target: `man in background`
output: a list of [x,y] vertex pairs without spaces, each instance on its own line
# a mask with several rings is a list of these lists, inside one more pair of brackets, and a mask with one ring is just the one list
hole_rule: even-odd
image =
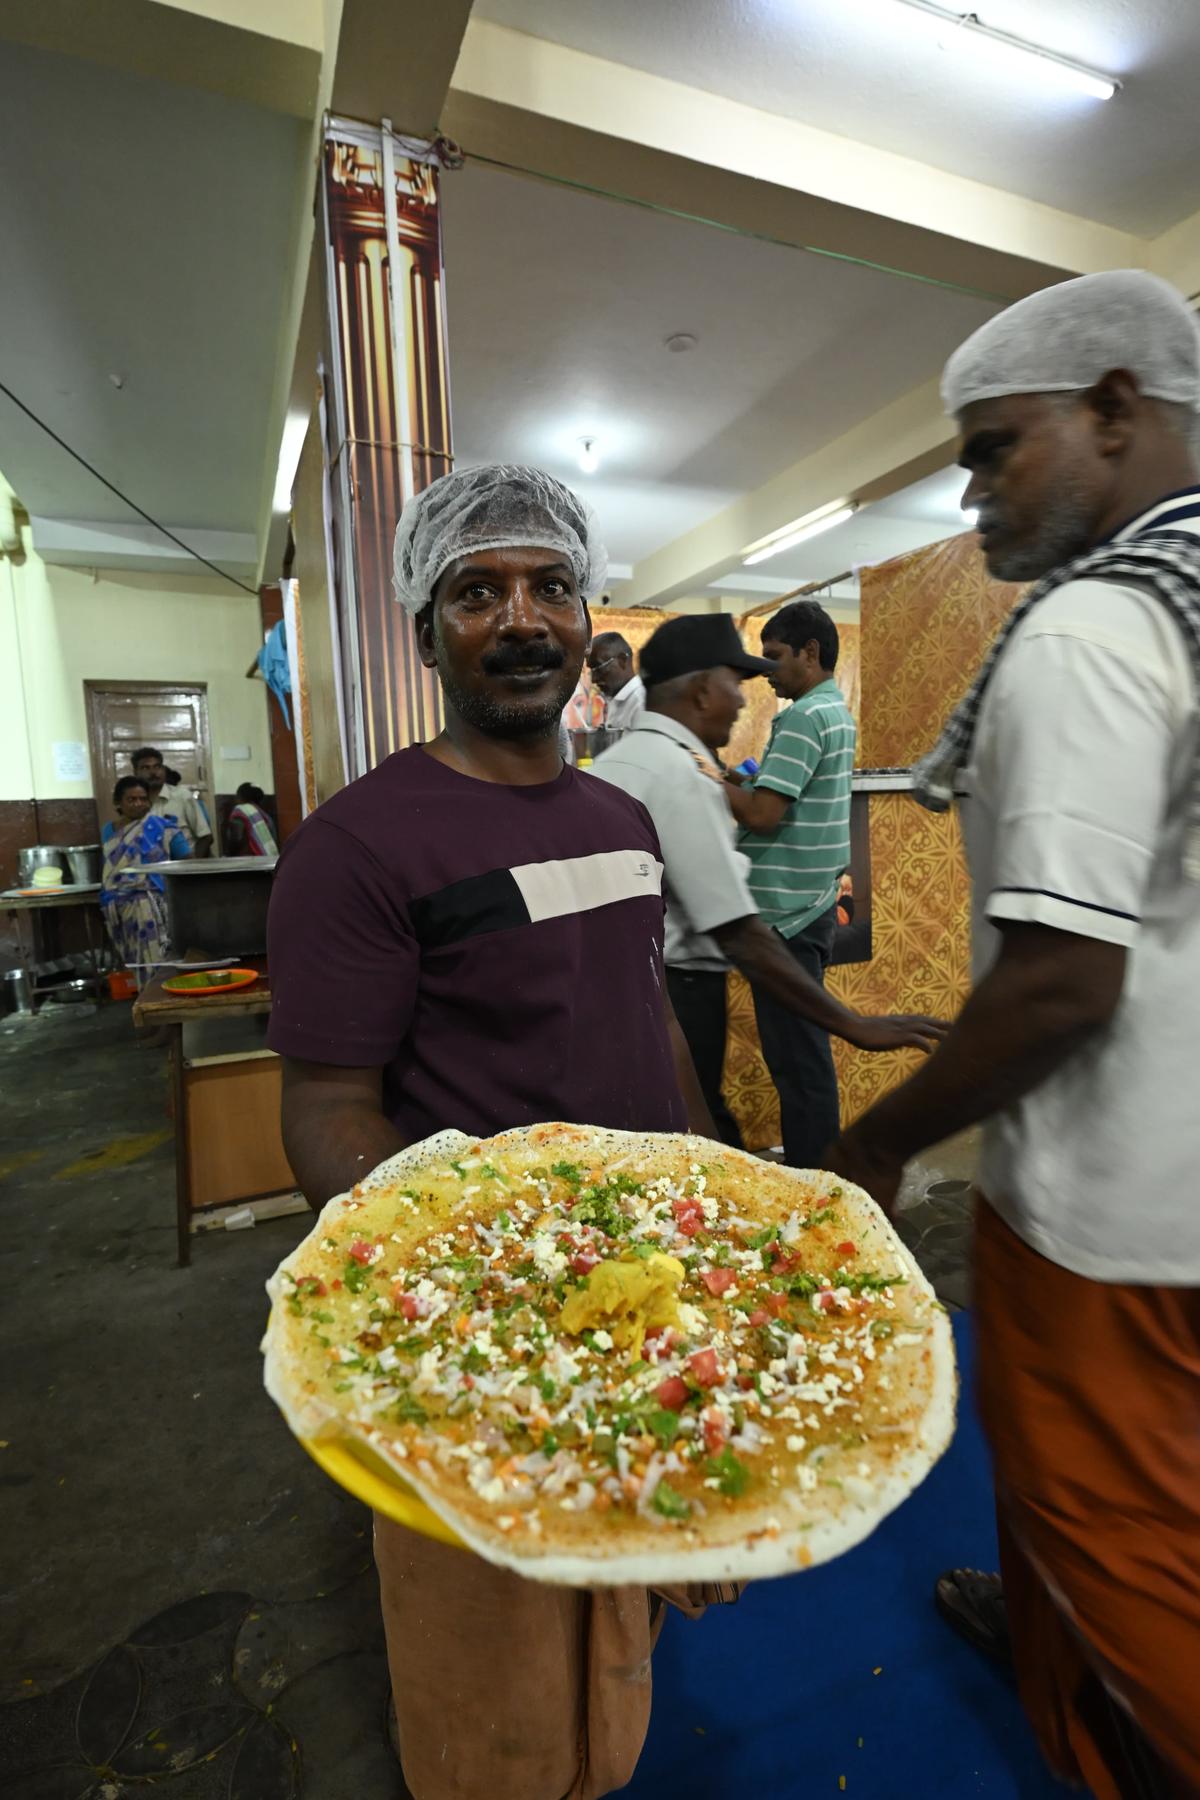
[[613,734],[630,730],[642,714],[645,704],[645,689],[634,668],[632,649],[623,635],[615,631],[601,632],[593,641],[587,660],[593,683],[606,698],[605,728]]
[[1102,1800],[1180,1800],[1200,1794],[1200,1107],[1200,481],[1195,448],[1200,411],[1200,336],[1191,309],[1173,288],[1142,271],[1113,271],[1049,287],[997,315],[951,357],[943,381],[989,569],[998,580],[1037,583],[1018,604],[935,750],[913,770],[917,798],[943,811],[957,791],[972,885],[974,990],[944,1046],[912,1080],[883,1099],[848,1130],[827,1161],[889,1205],[906,1161],[930,1144],[986,1119],[973,1277],[979,1399],[994,1458],[1003,1581],[958,1569],[938,1584],[941,1607],[979,1647],[1012,1654],[1023,1701],[1057,1778]]
[[[850,801],[857,728],[834,679],[840,646],[833,618],[815,602],[801,601],[783,607],[762,628],[762,652],[773,664],[772,687],[790,705],[775,718],[759,772],[747,786],[736,776],[727,777],[729,802],[741,828],[739,846],[750,862],[750,889],[762,920],[776,932],[789,957],[817,984],[823,984],[838,927],[837,904],[839,881],[850,860]],[[791,1167],[814,1168],[839,1127],[838,1088],[828,1029],[813,1018],[800,1017],[761,982],[753,982],[754,1006],[764,1058],[779,1094],[785,1159]]]
[[212,850],[213,830],[202,802],[185,786],[169,784],[162,752],[150,746],[134,750],[131,758],[133,773],[145,782],[152,798],[151,812],[177,825],[192,845],[192,856],[209,858]]
[[721,1093],[726,1041],[726,984],[731,964],[771,997],[783,1012],[841,1036],[863,1049],[932,1048],[945,1029],[924,1018],[866,1018],[841,1005],[788,951],[782,940],[759,919],[749,885],[747,860],[734,847],[735,832],[717,753],[728,741],[744,705],[743,682],[774,670],[773,661],[748,654],[729,615],[680,616],[661,624],[641,650],[640,667],[647,708],[636,726],[596,760],[592,773],[622,789],[647,807],[662,847],[667,895],[665,961],[669,996],[692,1055],[709,1110],[725,1143],[741,1145],[740,1131]]

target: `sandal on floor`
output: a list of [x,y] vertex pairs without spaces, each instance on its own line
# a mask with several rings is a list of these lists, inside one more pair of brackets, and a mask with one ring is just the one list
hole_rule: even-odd
[[1003,1589],[1000,1576],[972,1569],[955,1569],[939,1577],[935,1587],[935,1602],[940,1613],[950,1626],[977,1649],[998,1663],[1012,1667],[1012,1654]]

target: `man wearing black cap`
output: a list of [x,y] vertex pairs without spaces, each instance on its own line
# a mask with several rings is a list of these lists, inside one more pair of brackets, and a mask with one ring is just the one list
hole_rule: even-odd
[[738,1145],[741,1136],[720,1092],[726,1033],[726,974],[731,963],[786,1008],[865,1049],[932,1048],[943,1030],[935,1021],[918,1017],[864,1018],[843,1006],[795,962],[779,939],[759,918],[748,885],[745,858],[734,849],[734,828],[716,752],[727,743],[743,706],[742,681],[774,670],[773,662],[747,654],[730,615],[677,616],[660,627],[641,650],[640,672],[647,691],[646,710],[637,725],[597,759],[592,772],[640,800],[651,814],[663,852],[667,901],[665,958],[669,996],[693,1057],[705,1097],[723,1140]]

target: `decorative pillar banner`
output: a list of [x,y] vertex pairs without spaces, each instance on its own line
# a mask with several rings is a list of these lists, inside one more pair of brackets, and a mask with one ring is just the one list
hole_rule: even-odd
[[361,774],[395,750],[436,733],[441,724],[440,688],[417,659],[411,621],[392,599],[391,556],[395,527],[404,502],[452,466],[438,170],[455,162],[449,147],[397,137],[390,129],[331,119],[325,134],[321,199],[325,246],[328,370],[326,453],[330,472],[332,564],[337,601],[351,776]]

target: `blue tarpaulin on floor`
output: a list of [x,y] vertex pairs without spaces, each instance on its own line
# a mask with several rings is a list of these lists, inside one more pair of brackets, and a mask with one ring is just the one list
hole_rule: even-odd
[[845,1791],[850,1800],[1051,1800],[1065,1791],[1047,1775],[1009,1679],[945,1627],[931,1603],[934,1577],[951,1566],[995,1567],[996,1543],[987,1455],[971,1399],[970,1318],[961,1314],[954,1322],[963,1383],[958,1431],[951,1449],[921,1489],[862,1546],[823,1568],[751,1587],[737,1606],[711,1610],[699,1623],[669,1616],[654,1657],[654,1709],[648,1740],[634,1782],[623,1792],[633,1800],[687,1795],[689,1800],[813,1800]]

